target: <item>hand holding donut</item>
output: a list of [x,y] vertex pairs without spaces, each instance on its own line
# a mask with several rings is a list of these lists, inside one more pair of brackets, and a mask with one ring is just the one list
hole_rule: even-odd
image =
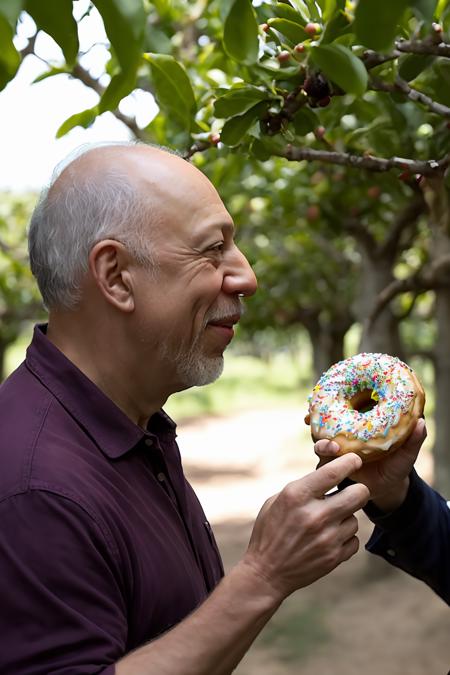
[[[386,513],[394,511],[401,506],[407,494],[409,483],[409,476],[416,460],[421,447],[427,435],[424,419],[419,419],[411,434],[401,447],[394,452],[375,462],[366,463],[349,478],[367,486],[371,494],[371,501],[379,508]],[[335,441],[320,440],[314,444],[314,450],[320,460],[319,465],[323,465],[336,457],[339,451],[339,446]]]
[[422,386],[412,369],[396,357],[377,353],[360,353],[348,359],[338,362],[322,375],[309,398],[309,412],[305,420],[311,427],[311,434],[315,444],[315,451],[322,463],[334,457],[350,452],[356,452],[363,460],[363,467],[351,477],[365,484],[370,489],[372,501],[384,511],[391,511],[400,506],[406,496],[409,483],[409,476],[421,445],[426,436],[425,424],[422,420],[425,396]]

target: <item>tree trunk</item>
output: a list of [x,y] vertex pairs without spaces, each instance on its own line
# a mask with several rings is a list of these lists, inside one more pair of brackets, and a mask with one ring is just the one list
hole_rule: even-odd
[[[437,334],[436,343],[433,351],[435,368],[435,441],[433,449],[435,486],[441,493],[450,499],[450,361],[450,269],[444,267],[439,275],[439,280],[442,285],[436,289],[435,315],[437,324]],[[449,196],[443,180],[437,179],[433,180],[427,179],[425,186],[425,196],[429,210],[429,225],[432,236],[430,248],[430,264],[435,264],[446,256],[450,255],[450,217]]]
[[437,337],[434,353],[435,357],[435,439],[433,451],[434,463],[434,483],[437,489],[450,500],[450,290],[445,288],[436,291],[436,303]]
[[400,337],[398,322],[388,305],[379,315],[373,324],[369,325],[369,318],[377,300],[379,293],[394,280],[392,270],[394,261],[389,258],[382,259],[361,247],[362,262],[361,267],[360,291],[359,296],[354,306],[355,313],[363,329],[359,348],[360,352],[376,352],[385,353],[404,358],[403,349]]
[[316,381],[319,379],[323,372],[327,370],[331,365],[345,358],[344,353],[344,341],[345,335],[351,324],[349,325],[336,325],[338,324],[324,326],[318,323],[314,328],[307,326],[312,346],[313,354],[313,368]]

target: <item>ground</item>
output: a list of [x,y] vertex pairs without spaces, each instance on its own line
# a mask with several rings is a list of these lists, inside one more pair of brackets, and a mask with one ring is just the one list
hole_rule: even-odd
[[[383,561],[368,554],[362,545],[358,554],[326,577],[289,598],[264,630],[236,671],[237,675],[358,675],[447,675],[450,667],[450,614],[448,606],[422,583],[391,567]],[[245,552],[253,521],[266,498],[277,492],[288,482],[314,469],[315,459],[300,410],[294,408],[250,411],[228,418],[208,418],[180,424],[178,437],[186,472],[194,486],[212,523],[227,569]],[[418,464],[419,474],[432,481],[432,461],[426,447]],[[372,528],[362,513],[359,518],[361,544],[366,541]]]

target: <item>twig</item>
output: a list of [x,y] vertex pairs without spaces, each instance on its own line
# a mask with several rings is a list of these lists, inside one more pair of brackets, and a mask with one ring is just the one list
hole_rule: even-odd
[[450,268],[450,254],[446,254],[433,262],[428,269],[421,269],[411,276],[404,279],[397,279],[390,283],[379,295],[375,306],[368,319],[369,325],[372,324],[387,304],[395,297],[399,294],[412,291],[418,295],[426,291],[449,286],[450,280],[440,278],[440,274]]
[[370,89],[392,93],[398,91],[402,92],[408,98],[413,101],[421,103],[427,107],[431,111],[445,118],[450,118],[450,108],[433,100],[429,97],[421,92],[409,86],[407,82],[398,77],[397,77],[394,84],[386,83],[376,79],[372,79],[369,84]]
[[386,239],[380,249],[380,254],[383,258],[396,253],[401,236],[408,226],[415,224],[421,214],[425,211],[426,203],[421,192],[419,192],[414,200],[408,204],[404,210],[399,213]]
[[182,157],[188,161],[194,154],[198,152],[202,152],[212,147],[215,147],[215,144],[210,142],[204,141],[198,141],[193,144],[190,148],[186,150],[186,152],[182,154]]
[[427,41],[411,40],[400,40],[395,42],[395,46],[398,51],[403,53],[407,53],[431,55],[447,57],[450,57],[450,45],[446,43],[433,44]]
[[392,169],[396,169],[413,174],[419,174],[425,176],[434,176],[443,174],[450,163],[450,155],[444,157],[439,160],[429,160],[423,161],[406,158],[394,157],[388,159],[376,157],[369,155],[354,155],[347,153],[320,151],[308,148],[296,147],[288,143],[284,149],[274,150],[272,154],[283,157],[290,161],[317,161],[345,166],[377,172],[386,172]]

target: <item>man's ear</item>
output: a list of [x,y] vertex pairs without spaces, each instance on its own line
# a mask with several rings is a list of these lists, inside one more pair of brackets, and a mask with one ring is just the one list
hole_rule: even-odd
[[135,306],[132,279],[130,271],[130,256],[123,244],[115,240],[106,239],[96,243],[89,254],[89,268],[95,284],[106,300],[122,311],[129,312],[133,311]]

